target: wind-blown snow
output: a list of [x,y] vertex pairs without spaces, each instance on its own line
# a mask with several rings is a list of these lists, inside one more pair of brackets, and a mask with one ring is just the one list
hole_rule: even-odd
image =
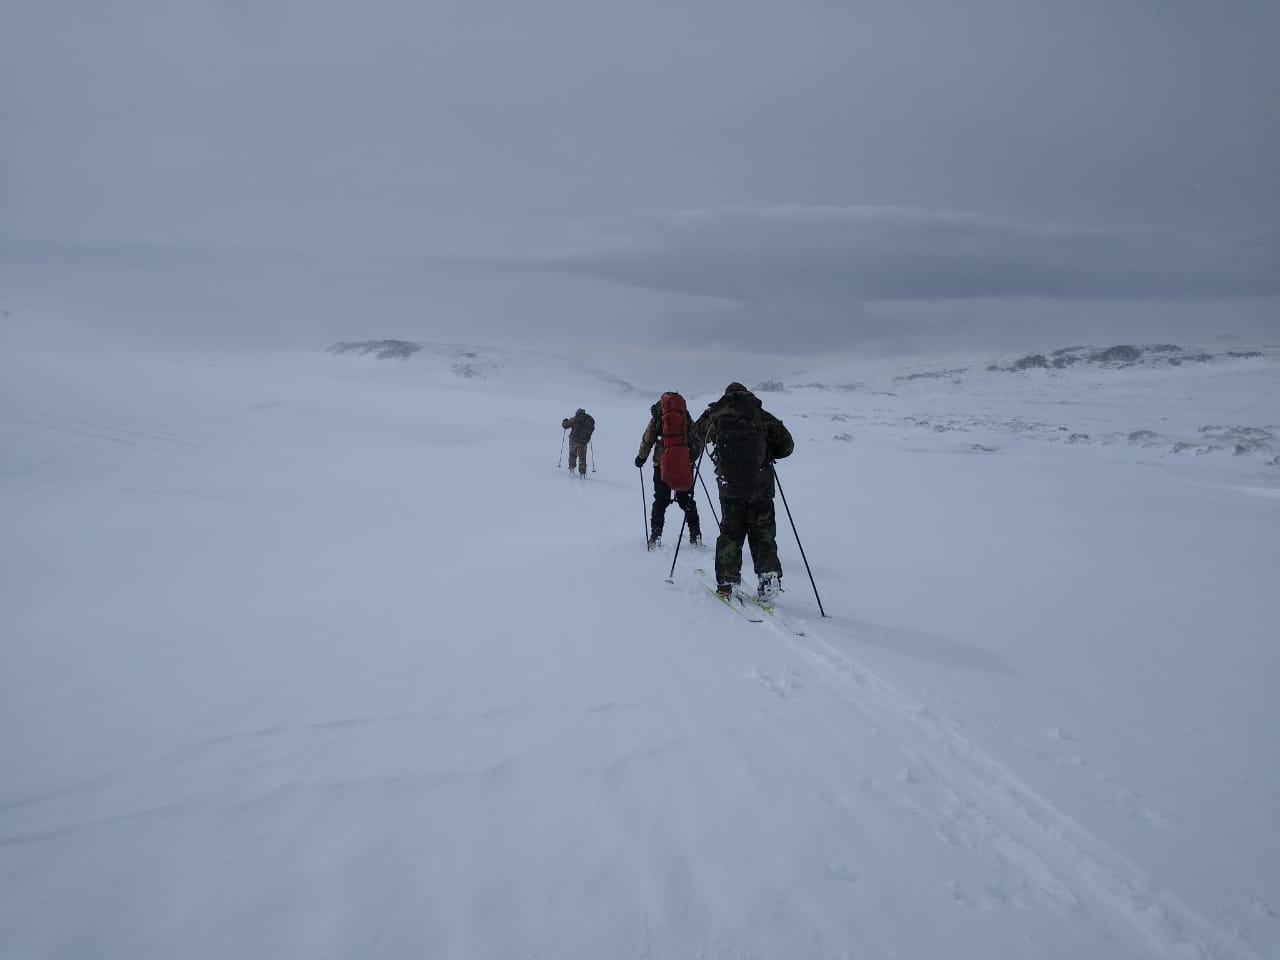
[[[443,348],[388,360],[350,354],[177,355],[87,337],[32,309],[13,309],[0,359],[0,957],[486,957],[1263,958],[1280,954],[1280,770],[1275,752],[1280,492],[1280,360],[1275,353],[1167,369],[986,371],[984,361],[786,373],[762,397],[796,434],[797,452],[778,469],[829,617],[822,619],[779,500],[784,585],[780,618],[749,625],[707,596],[695,570],[712,568],[712,553],[681,549],[673,586],[664,582],[673,553],[644,551],[642,478],[631,462],[653,398],[573,361],[477,348],[472,376]],[[557,466],[562,418],[581,405],[597,418],[592,470],[584,483]],[[684,387],[696,413],[722,384],[668,384],[652,370],[657,388]]]

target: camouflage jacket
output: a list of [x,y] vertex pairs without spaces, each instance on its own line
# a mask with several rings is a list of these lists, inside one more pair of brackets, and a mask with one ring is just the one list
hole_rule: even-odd
[[594,418],[583,409],[579,408],[573,417],[562,419],[562,428],[570,430],[569,439],[571,443],[585,444],[590,442],[594,429],[595,423]]
[[764,409],[760,400],[743,385],[734,382],[726,390],[724,396],[707,407],[693,426],[692,436],[700,443],[715,443],[714,422],[716,415],[728,407],[739,404],[751,405],[758,412],[761,424],[765,432],[766,460],[761,469],[756,490],[751,499],[755,500],[772,499],[775,493],[775,487],[771,465],[773,461],[787,457],[794,451],[794,439],[781,420]]
[[[651,417],[643,434],[637,456],[642,460],[648,458],[652,449],[654,465],[658,465],[663,447],[662,439],[661,408],[656,402],[651,408]],[[694,437],[692,417],[685,411],[686,430],[690,439],[690,460],[696,464],[703,445]]]

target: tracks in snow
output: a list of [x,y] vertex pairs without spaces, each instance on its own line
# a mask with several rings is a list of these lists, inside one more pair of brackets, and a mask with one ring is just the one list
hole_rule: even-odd
[[[800,638],[781,625],[765,621],[781,640],[834,688],[839,695],[865,713],[894,739],[911,762],[910,775],[939,801],[929,808],[895,787],[877,784],[877,789],[932,825],[942,842],[982,850],[1022,881],[1011,893],[1013,900],[1028,894],[1067,919],[1089,918],[1114,937],[1124,956],[1194,960],[1258,960],[1246,943],[1223,933],[1151,879],[1142,870],[1061,811],[959,731],[958,725],[931,707],[913,700],[812,631]],[[964,890],[952,889],[957,901],[966,898]]]
[[[1018,905],[1032,899],[1071,923],[1102,931],[1114,941],[1118,956],[1186,960],[1260,960],[1247,943],[1222,931],[1153,880],[1143,870],[1062,811],[960,731],[958,724],[930,705],[913,700],[823,637],[830,627],[793,618],[779,610],[780,618],[767,618],[758,628],[769,630],[841,698],[865,714],[900,749],[909,762],[910,791],[901,784],[872,783],[872,789],[931,827],[941,842],[981,852],[1007,882],[983,890],[980,898]],[[627,533],[596,491],[574,480],[579,492],[619,534]],[[975,894],[953,883],[952,898],[966,904]],[[692,567],[682,563],[677,567],[692,575]]]
[[17,409],[0,415],[0,440],[17,452],[0,465],[0,479],[41,482],[85,471],[100,475],[126,459],[142,456],[169,457],[203,447],[202,441],[168,428],[141,429],[137,427],[46,412]]

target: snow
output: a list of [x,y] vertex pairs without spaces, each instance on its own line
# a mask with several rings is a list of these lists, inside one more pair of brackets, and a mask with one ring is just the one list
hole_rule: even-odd
[[[708,368],[706,383],[664,384],[662,370],[601,369],[553,355],[434,344],[401,361],[350,354],[179,350],[112,338],[29,304],[7,304],[0,365],[0,958],[490,957],[1261,958],[1280,956],[1280,769],[1275,751],[1280,503],[1280,352],[1177,367],[987,371],[987,357],[867,364],[833,357],[825,368],[777,375],[785,389],[760,395],[798,439],[778,472],[828,615],[822,618],[779,500],[779,543],[786,573],[778,617],[747,624],[707,596],[695,569],[711,570],[712,552],[681,548],[673,585],[665,583],[674,547],[648,554],[635,449],[658,391],[683,388],[695,413],[736,374]],[[558,465],[562,418],[581,405],[597,418],[592,470],[583,482]],[[1202,427],[1260,431],[1244,453]]]

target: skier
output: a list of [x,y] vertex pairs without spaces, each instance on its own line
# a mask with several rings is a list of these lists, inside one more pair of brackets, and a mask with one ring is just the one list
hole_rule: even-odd
[[696,463],[702,444],[694,442],[691,434],[692,422],[681,395],[671,390],[651,407],[651,416],[644,432],[635,462],[637,468],[642,469],[652,449],[654,469],[654,496],[651,514],[648,544],[650,551],[659,545],[667,508],[673,498],[684,512],[689,530],[689,543],[701,547],[702,541],[699,517],[692,485],[692,464]]
[[587,449],[595,427],[595,420],[582,408],[578,408],[573,417],[562,419],[562,428],[570,431],[569,436],[569,470],[574,472],[576,464],[580,476],[584,478],[587,471]]
[[741,383],[729,383],[722,398],[710,404],[694,425],[691,436],[700,445],[711,444],[722,514],[720,534],[716,544],[715,567],[718,593],[728,597],[740,583],[744,537],[749,543],[754,569],[759,579],[757,595],[766,600],[780,593],[782,570],[777,551],[774,503],[775,487],[772,462],[789,456],[794,451],[794,440],[782,421],[763,409],[762,402]]

